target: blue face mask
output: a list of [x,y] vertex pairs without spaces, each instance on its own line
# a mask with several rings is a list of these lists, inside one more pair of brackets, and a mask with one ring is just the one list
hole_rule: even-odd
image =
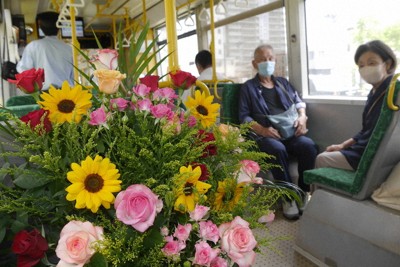
[[262,76],[267,77],[265,76],[270,76],[274,73],[275,67],[275,62],[273,61],[263,61],[265,62],[258,63],[258,73]]

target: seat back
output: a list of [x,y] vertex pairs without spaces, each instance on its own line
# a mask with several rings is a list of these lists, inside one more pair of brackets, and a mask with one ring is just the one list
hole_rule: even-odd
[[242,86],[242,84],[236,83],[232,83],[230,84],[224,84],[223,87],[222,93],[221,112],[220,121],[221,123],[230,124],[236,124],[236,125],[240,124],[239,117],[239,103],[240,89]]

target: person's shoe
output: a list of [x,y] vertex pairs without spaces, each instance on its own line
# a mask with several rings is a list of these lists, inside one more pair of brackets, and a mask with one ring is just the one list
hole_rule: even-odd
[[286,219],[291,220],[297,220],[299,217],[299,210],[294,200],[286,200],[288,201],[283,201],[282,205],[283,211],[283,215]]
[[300,215],[302,215],[304,211],[306,208],[306,207],[310,200],[311,196],[308,192],[306,192],[302,199],[302,204],[300,205],[298,205],[298,207]]

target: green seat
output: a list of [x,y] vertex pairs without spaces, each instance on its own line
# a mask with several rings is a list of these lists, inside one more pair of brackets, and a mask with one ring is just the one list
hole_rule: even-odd
[[[304,181],[309,184],[313,184],[320,187],[347,195],[360,200],[368,198],[372,193],[386,178],[392,169],[400,160],[400,125],[398,122],[400,112],[390,109],[387,103],[389,89],[386,93],[380,116],[371,136],[367,146],[361,158],[358,168],[354,171],[332,168],[322,168],[310,170],[304,172]],[[400,82],[392,83],[394,91],[394,98],[397,106],[400,102],[399,89],[400,91]]]
[[221,112],[220,121],[221,123],[238,125],[240,124],[239,117],[239,97],[240,89],[243,85],[241,84],[236,83],[228,84],[229,83],[221,85],[223,86],[222,93]]
[[38,105],[33,97],[29,95],[25,95],[21,96],[16,96],[9,98],[6,102],[5,108],[9,111],[16,115],[16,116],[21,117],[27,114],[32,111],[40,109],[39,105]]

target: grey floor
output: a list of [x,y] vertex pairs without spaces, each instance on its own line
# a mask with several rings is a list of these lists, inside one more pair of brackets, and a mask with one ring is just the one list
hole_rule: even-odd
[[275,220],[264,229],[255,229],[254,234],[262,236],[268,235],[274,237],[285,237],[284,240],[276,240],[272,243],[277,252],[276,252],[271,249],[265,248],[261,249],[262,254],[257,254],[255,266],[260,267],[313,267],[317,266],[306,258],[294,250],[295,239],[299,228],[299,221],[290,221],[283,218],[281,211],[277,211]]

